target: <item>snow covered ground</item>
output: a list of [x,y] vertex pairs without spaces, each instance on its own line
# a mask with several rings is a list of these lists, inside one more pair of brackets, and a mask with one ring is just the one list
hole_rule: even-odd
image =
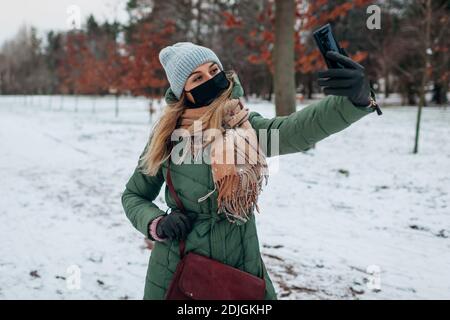
[[[416,108],[383,108],[384,116],[369,115],[347,129],[324,140],[308,152],[279,157],[279,170],[273,173],[260,199],[261,214],[257,218],[259,237],[264,259],[281,299],[450,299],[450,109],[427,108],[423,110],[419,154],[412,155],[416,113]],[[0,299],[141,299],[146,269],[150,251],[144,248],[143,238],[130,224],[123,211],[120,200],[121,193],[136,164],[151,129],[144,99],[121,99],[119,118],[114,117],[114,98],[97,98],[95,103],[89,98],[48,98],[0,97]],[[264,102],[251,102],[248,106],[268,117],[275,115],[272,106]],[[165,209],[161,192],[156,202]],[[78,269],[81,283],[76,282]]]

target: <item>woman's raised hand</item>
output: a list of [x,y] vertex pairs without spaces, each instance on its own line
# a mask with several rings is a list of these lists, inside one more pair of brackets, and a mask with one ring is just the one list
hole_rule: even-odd
[[347,96],[352,103],[356,106],[364,107],[370,105],[370,85],[363,66],[354,61],[349,57],[333,51],[328,51],[326,57],[340,64],[345,68],[331,69],[317,72],[319,77],[318,82],[319,86],[324,87],[324,93],[328,95]]

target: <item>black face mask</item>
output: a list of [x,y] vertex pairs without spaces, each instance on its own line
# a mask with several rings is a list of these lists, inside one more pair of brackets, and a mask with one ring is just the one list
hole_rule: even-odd
[[186,103],[187,107],[191,108],[195,108],[210,105],[229,85],[229,81],[226,76],[224,71],[220,71],[217,75],[198,86],[189,91],[184,92],[190,92],[194,99],[196,103],[192,103],[189,99],[186,99]]

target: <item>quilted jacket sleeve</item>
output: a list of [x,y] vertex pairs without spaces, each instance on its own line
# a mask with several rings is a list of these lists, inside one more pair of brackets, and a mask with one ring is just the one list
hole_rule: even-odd
[[[154,202],[159,193],[164,182],[164,179],[161,167],[155,176],[149,176],[142,174],[137,166],[129,179],[123,192],[121,198],[122,205],[126,215],[134,227],[148,238],[154,240],[149,231],[149,224],[156,218],[165,214]],[[144,154],[145,150],[141,153],[141,157]]]
[[[266,151],[268,156],[273,156],[286,154],[308,150],[317,142],[329,136],[346,128],[358,120],[370,113],[374,112],[374,109],[368,108],[360,108],[355,106],[349,101],[347,97],[335,96],[330,95],[317,102],[313,103],[302,109],[287,116],[280,116],[269,119],[262,117],[258,112],[250,112],[249,120],[252,126],[256,131],[262,148]],[[276,149],[280,149],[278,153]]]

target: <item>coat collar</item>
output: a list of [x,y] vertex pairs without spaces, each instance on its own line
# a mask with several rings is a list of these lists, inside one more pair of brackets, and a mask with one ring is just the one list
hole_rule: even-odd
[[[233,86],[231,94],[231,99],[236,99],[243,96],[244,94],[243,88],[237,75],[235,74],[232,79],[233,79]],[[173,92],[170,87],[166,90],[165,96],[164,96],[166,104],[169,104],[177,102],[178,100],[174,93]]]

